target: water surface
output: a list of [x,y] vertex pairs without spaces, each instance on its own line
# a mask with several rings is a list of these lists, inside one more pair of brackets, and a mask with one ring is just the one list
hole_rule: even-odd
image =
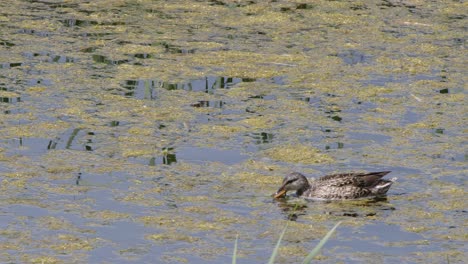
[[[239,263],[266,263],[284,226],[289,223],[277,260],[281,263],[299,263],[337,221],[344,221],[315,262],[320,263],[462,263],[466,258],[466,113],[465,101],[466,59],[466,6],[463,2],[379,1],[318,1],[299,3],[287,1],[6,1],[0,2],[0,253],[1,263],[230,263],[235,239],[239,234]],[[330,173],[356,170],[392,170],[390,177],[399,177],[385,199],[335,202],[306,202],[297,198],[275,201],[270,197],[288,171],[299,171],[314,177]]]

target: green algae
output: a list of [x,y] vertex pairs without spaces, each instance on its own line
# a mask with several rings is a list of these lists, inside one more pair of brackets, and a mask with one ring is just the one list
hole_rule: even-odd
[[312,164],[319,163],[329,163],[334,162],[332,158],[326,154],[322,153],[318,150],[311,147],[306,146],[302,145],[291,145],[289,146],[281,146],[269,149],[265,151],[265,155],[271,158],[276,160],[294,163]]
[[[0,60],[1,72],[0,187],[7,228],[0,230],[1,248],[10,251],[0,257],[2,262],[47,263],[83,262],[102,248],[120,251],[120,243],[92,232],[119,221],[145,228],[139,236],[154,246],[172,244],[168,251],[150,261],[190,262],[195,258],[218,263],[220,255],[229,248],[236,233],[240,233],[241,258],[261,263],[268,254],[279,230],[296,202],[288,199],[286,205],[270,201],[269,196],[278,188],[283,175],[294,169],[308,173],[366,168],[392,168],[400,179],[392,188],[387,202],[302,203],[297,223],[280,253],[280,262],[293,263],[322,235],[327,223],[338,220],[345,214],[358,215],[343,225],[357,242],[380,244],[384,237],[359,237],[368,224],[399,226],[403,240],[390,244],[410,247],[403,254],[356,252],[353,248],[337,247],[319,259],[344,264],[351,258],[361,262],[405,261],[419,263],[436,260],[462,263],[465,254],[459,245],[468,239],[461,232],[466,193],[463,188],[466,157],[463,134],[466,130],[463,115],[466,52],[463,48],[465,4],[453,2],[424,3],[420,1],[381,3],[369,2],[317,1],[313,3],[234,1],[165,1],[101,1],[87,2],[72,0],[65,3],[4,1],[0,3],[2,30]],[[230,166],[219,162],[203,161],[199,163],[180,159],[169,166],[160,161],[169,155],[179,157],[184,146],[237,149],[250,159]],[[209,76],[249,77],[232,87],[217,88],[208,93],[179,89],[169,91],[167,84],[188,83]],[[193,108],[198,101],[225,101],[221,108]],[[145,81],[144,94],[137,88],[123,87],[126,81]],[[27,221],[38,213],[63,214],[63,217],[38,217],[36,226]],[[272,140],[261,143],[252,137],[253,133],[270,133]],[[342,56],[356,51],[363,57],[351,64]],[[414,241],[404,241],[406,233],[422,236]],[[35,228],[49,230],[51,237],[40,232],[30,235]],[[88,221],[87,228],[77,227],[81,219]],[[143,251],[138,257],[155,256]],[[25,232],[13,229],[19,223]],[[77,180],[77,172],[83,173],[81,181]],[[339,233],[336,240],[347,240]]]

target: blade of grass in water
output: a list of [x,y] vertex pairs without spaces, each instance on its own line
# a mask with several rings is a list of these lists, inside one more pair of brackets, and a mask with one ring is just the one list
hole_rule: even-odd
[[341,223],[341,221],[340,221],[331,229],[319,243],[308,255],[305,259],[304,258],[303,264],[306,264],[311,263],[313,258],[318,254],[320,250],[323,246],[325,244],[336,229]]
[[236,264],[237,249],[238,239],[238,235],[237,233],[236,238],[234,246],[232,261],[232,264]]
[[289,223],[287,223],[283,231],[280,236],[276,245],[273,251],[269,261],[268,264],[273,264],[279,249],[280,243],[286,231],[288,224]]

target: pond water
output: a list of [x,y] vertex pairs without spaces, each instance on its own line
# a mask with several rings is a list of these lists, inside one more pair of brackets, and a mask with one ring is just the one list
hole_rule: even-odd
[[[235,240],[238,235],[237,263],[266,263],[284,227],[289,223],[277,257],[277,263],[300,263],[307,254],[338,221],[343,221],[314,262],[321,263],[464,263],[468,253],[466,185],[467,168],[465,87],[466,73],[466,4],[461,1],[266,1],[129,1],[121,0],[89,1],[9,0],[0,2],[0,263],[231,263]],[[333,172],[391,170],[389,177],[399,177],[385,198],[351,201],[309,202],[293,197],[274,201],[271,197],[287,173],[298,170],[313,178]]]

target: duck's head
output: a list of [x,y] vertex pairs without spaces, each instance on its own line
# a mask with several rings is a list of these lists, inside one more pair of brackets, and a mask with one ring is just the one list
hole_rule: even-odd
[[279,198],[283,196],[288,192],[286,191],[296,191],[297,195],[301,195],[304,191],[310,188],[310,184],[305,176],[299,173],[295,172],[289,174],[284,178],[281,186],[278,190],[274,195],[274,198]]

